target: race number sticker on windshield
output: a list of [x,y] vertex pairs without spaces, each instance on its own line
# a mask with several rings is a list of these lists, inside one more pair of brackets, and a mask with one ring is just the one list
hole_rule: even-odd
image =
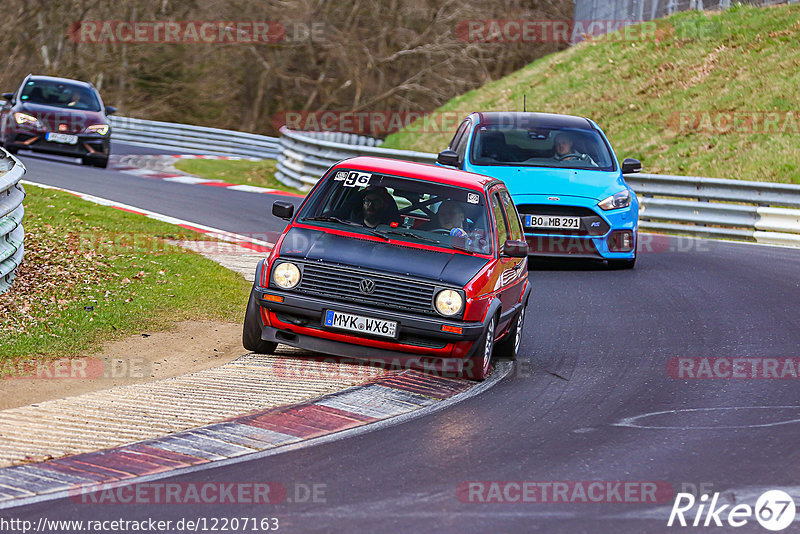
[[369,185],[372,175],[368,173],[361,173],[354,171],[338,171],[334,178],[335,181],[343,181],[343,187],[361,187]]
[[467,198],[467,202],[473,204],[478,204],[480,199],[479,195],[474,193],[468,193]]

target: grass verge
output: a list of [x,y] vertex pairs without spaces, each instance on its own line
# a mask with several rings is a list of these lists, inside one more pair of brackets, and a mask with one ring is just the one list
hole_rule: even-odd
[[193,159],[179,159],[175,165],[176,168],[184,172],[208,179],[236,184],[243,184],[281,190],[293,193],[304,194],[300,190],[283,184],[275,178],[276,166],[276,160],[262,160],[258,161],[238,160],[215,160]]
[[[472,111],[520,111],[526,94],[528,110],[579,115],[594,119],[608,135],[619,158],[632,157],[642,160],[645,172],[793,183],[800,183],[800,46],[800,6],[755,7],[736,5],[722,12],[683,12],[641,27],[641,31],[590,40],[545,57],[508,76],[450,100],[439,112],[458,112],[462,117]],[[383,147],[439,152],[447,145],[459,123],[450,121],[447,128],[423,127],[419,121],[388,137]]]
[[98,349],[103,342],[148,330],[166,330],[182,319],[215,319],[239,322],[246,305],[250,284],[239,275],[203,257],[167,243],[164,239],[197,239],[199,234],[141,216],[87,202],[65,193],[28,186],[25,206],[26,256],[11,290],[0,296],[0,357],[64,357]]

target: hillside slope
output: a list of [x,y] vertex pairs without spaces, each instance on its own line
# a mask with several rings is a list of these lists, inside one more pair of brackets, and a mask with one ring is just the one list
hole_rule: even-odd
[[[528,110],[564,113],[591,117],[606,131],[619,157],[634,157],[642,160],[645,172],[706,176],[800,184],[800,5],[763,8],[737,6],[723,12],[687,12],[653,22],[636,34],[642,39],[594,39],[537,60],[515,73],[451,100],[437,111],[457,111],[462,116],[473,110],[521,110],[523,94],[527,94]],[[457,123],[446,132],[421,132],[416,124],[389,137],[383,146],[438,152],[449,142]]]

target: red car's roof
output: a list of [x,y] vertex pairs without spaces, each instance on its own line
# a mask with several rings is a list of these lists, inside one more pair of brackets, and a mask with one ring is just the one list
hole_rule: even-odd
[[339,168],[345,168],[392,175],[402,176],[483,191],[486,184],[498,180],[483,175],[430,164],[412,162],[376,157],[361,156],[344,160],[334,167]]

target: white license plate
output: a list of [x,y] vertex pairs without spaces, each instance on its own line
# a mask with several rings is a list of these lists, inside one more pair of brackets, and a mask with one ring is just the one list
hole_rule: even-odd
[[67,144],[77,144],[79,138],[75,135],[66,134],[51,132],[45,134],[45,138],[47,141],[60,143]]
[[525,226],[533,228],[552,228],[575,229],[580,229],[580,217],[567,217],[543,215],[542,216],[532,215],[525,215]]
[[397,322],[365,317],[326,309],[324,317],[324,325],[329,327],[367,334],[393,338],[396,337],[397,326]]

